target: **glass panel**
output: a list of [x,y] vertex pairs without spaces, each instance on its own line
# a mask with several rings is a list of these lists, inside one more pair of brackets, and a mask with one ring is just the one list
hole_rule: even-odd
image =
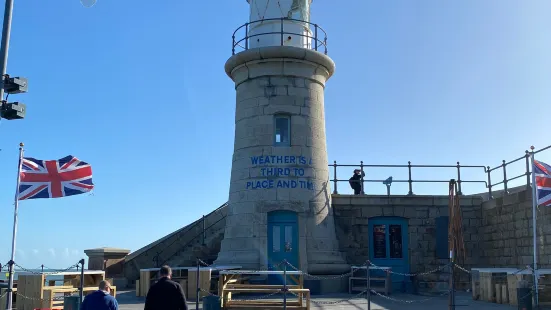
[[279,116],[281,117],[276,117],[275,122],[275,140],[276,144],[281,144],[288,145],[289,143],[289,118],[286,116]]
[[389,237],[390,249],[390,258],[403,258],[402,245],[402,229],[401,225],[390,225]]
[[386,225],[374,225],[373,228],[373,240],[374,258],[386,258]]
[[281,246],[280,248],[281,242],[280,237],[280,226],[273,226],[272,237],[272,241],[273,251],[274,253],[282,251],[281,250]]
[[285,232],[284,230],[285,236],[284,235],[285,241],[285,252],[291,252],[293,247],[292,240],[293,231],[292,226],[285,226]]

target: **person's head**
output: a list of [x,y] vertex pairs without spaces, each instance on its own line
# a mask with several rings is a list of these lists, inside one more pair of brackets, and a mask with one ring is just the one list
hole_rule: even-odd
[[160,268],[160,272],[159,273],[161,278],[166,277],[170,279],[172,275],[172,271],[170,267],[167,265],[165,265]]
[[361,170],[359,169],[355,169],[354,172],[354,174],[360,174]]
[[104,292],[110,293],[111,291],[111,286],[110,282],[106,280],[102,280],[99,284],[99,290],[106,291]]

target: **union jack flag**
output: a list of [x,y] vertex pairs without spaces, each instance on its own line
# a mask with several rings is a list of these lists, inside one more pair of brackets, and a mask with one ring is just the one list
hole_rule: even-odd
[[537,188],[537,204],[540,206],[551,206],[551,166],[543,162],[534,160],[534,170]]
[[23,158],[20,174],[20,185],[18,191],[18,200],[45,198],[56,198],[82,194],[91,191],[94,187],[92,180],[92,172],[91,165],[76,158],[70,155],[58,160],[40,160],[33,158]]

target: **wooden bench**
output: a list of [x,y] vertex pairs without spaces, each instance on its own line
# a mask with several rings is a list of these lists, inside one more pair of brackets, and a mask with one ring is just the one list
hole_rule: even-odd
[[[270,288],[259,288],[265,285],[251,285],[248,287],[244,287],[247,285],[241,285],[241,288],[235,288],[227,287],[225,288],[221,297],[221,305],[223,309],[234,308],[250,308],[273,309],[282,309],[284,302],[281,296],[281,300],[258,299],[254,300],[231,300],[231,294],[249,293],[260,293],[268,295],[269,294],[281,292],[283,294],[281,285],[265,286]],[[297,309],[310,310],[310,289],[288,288],[288,294],[289,298],[286,302],[286,307],[289,309]],[[295,295],[298,296],[297,299],[294,299]]]

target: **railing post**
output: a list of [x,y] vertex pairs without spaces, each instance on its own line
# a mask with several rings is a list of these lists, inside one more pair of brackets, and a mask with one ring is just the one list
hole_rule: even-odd
[[363,195],[365,194],[364,189],[364,181],[363,177],[364,171],[363,166],[364,168],[363,162],[362,160],[360,165],[361,171],[361,194]]
[[205,243],[206,235],[205,237],[206,231],[206,224],[205,215],[203,215],[202,218],[202,245],[204,246],[207,244]]
[[247,23],[245,26],[245,50],[248,50],[248,45],[249,47],[248,40],[249,42],[248,32],[248,28],[249,24]]
[[333,165],[334,169],[334,181],[333,179],[334,185],[334,189],[333,194],[338,194],[337,183],[338,183],[337,174],[337,164],[335,160]]
[[199,279],[200,275],[200,262],[198,256],[196,259],[197,265],[196,273],[197,271],[196,278],[196,310],[200,309],[199,308],[200,290],[200,283]]
[[327,38],[325,35],[324,40],[325,54],[326,56],[328,52],[327,49]]
[[235,35],[233,35],[232,38],[232,55],[235,55]]
[[530,182],[531,184],[530,178],[531,174],[530,173],[530,159],[529,151],[526,150],[525,152],[526,168],[526,172],[527,184],[526,182],[527,189],[530,188]]
[[506,167],[506,161],[504,160],[502,160],[503,178],[504,190],[504,194],[508,194],[508,187],[507,182],[508,182],[507,178]]
[[487,166],[488,183],[489,199],[492,199],[492,188],[491,177],[491,173],[490,166]]
[[316,24],[314,24],[315,28],[315,49],[317,52],[318,48],[318,25]]
[[458,187],[458,194],[461,195],[462,195],[461,182],[460,166],[460,162],[458,160],[457,165],[457,173],[458,177],[457,181]]
[[408,176],[409,190],[408,195],[413,195],[412,186],[413,181],[412,180],[412,172],[411,161],[408,161]]
[[284,26],[283,22],[284,18],[282,17],[280,21],[281,23],[281,46],[285,45],[284,44]]

